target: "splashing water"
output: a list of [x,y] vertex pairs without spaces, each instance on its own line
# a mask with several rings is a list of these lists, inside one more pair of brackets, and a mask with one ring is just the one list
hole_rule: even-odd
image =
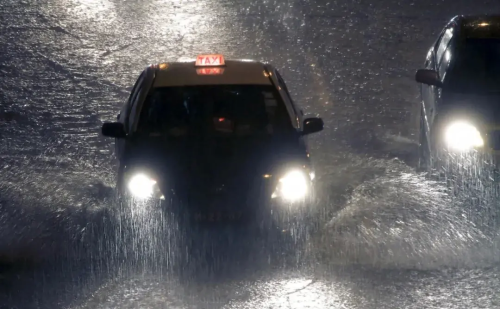
[[[467,191],[451,194],[447,185],[441,182],[426,179],[423,175],[416,175],[396,161],[385,161],[387,172],[377,178],[363,182],[355,189],[347,203],[326,226],[326,230],[317,245],[317,249],[329,263],[340,264],[347,264],[351,263],[381,267],[426,268],[482,265],[498,261],[497,255],[498,251],[494,246],[495,233],[489,233],[488,229],[475,223],[470,215],[470,200],[475,192]],[[380,160],[372,160],[366,164],[371,168],[385,164]],[[490,198],[486,203],[496,201]]]

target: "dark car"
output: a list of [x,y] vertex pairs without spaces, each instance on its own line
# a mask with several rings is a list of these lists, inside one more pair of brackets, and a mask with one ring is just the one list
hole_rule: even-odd
[[220,55],[201,55],[194,61],[166,63],[150,66],[143,71],[115,123],[105,123],[102,128],[103,135],[116,138],[116,154],[120,162],[118,187],[122,194],[137,200],[163,200],[166,208],[175,203],[182,206],[178,211],[192,222],[241,222],[258,221],[267,218],[280,219],[309,211],[314,203],[314,174],[304,136],[323,130],[323,121],[316,117],[305,117],[302,111],[294,104],[285,84],[278,71],[269,65],[250,61],[227,61]]
[[446,25],[433,45],[428,52],[423,69],[417,70],[416,81],[421,83],[421,100],[419,158],[419,167],[424,170],[434,167],[446,156],[452,154],[475,153],[492,155],[493,159],[500,148],[500,16],[457,16]]

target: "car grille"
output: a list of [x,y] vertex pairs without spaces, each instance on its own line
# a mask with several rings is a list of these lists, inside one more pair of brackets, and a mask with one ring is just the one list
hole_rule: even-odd
[[196,201],[212,201],[216,203],[230,203],[235,202],[240,203],[267,195],[271,196],[272,192],[271,193],[267,192],[266,187],[260,184],[256,184],[246,183],[241,182],[241,187],[229,185],[227,186],[215,188],[213,187],[209,187],[210,190],[190,190],[190,196],[191,200]]
[[488,146],[494,150],[500,150],[500,130],[496,130],[494,131],[490,131],[487,135],[487,142]]

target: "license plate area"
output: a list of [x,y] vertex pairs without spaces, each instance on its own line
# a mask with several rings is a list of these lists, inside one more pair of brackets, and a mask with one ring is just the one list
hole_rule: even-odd
[[243,211],[197,211],[193,213],[192,217],[195,222],[234,222],[243,221],[245,218]]

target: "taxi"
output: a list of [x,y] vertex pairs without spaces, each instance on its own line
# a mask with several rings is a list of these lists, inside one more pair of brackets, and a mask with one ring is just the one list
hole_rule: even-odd
[[470,153],[482,156],[481,162],[492,161],[497,166],[500,149],[500,15],[474,15],[472,16],[456,16],[445,25],[435,42],[428,51],[423,68],[418,70],[415,77],[420,86],[421,100],[420,110],[419,167],[422,170],[434,169],[443,163],[445,158],[464,156],[470,161]]
[[256,222],[269,216],[284,223],[310,211],[314,203],[314,174],[306,141],[308,135],[323,130],[323,120],[315,116],[307,116],[294,102],[280,73],[271,65],[249,60],[229,60],[219,54],[208,54],[189,61],[164,63],[149,66],[141,73],[128,98],[117,117],[117,121],[103,124],[102,135],[115,138],[115,152],[119,161],[118,188],[122,194],[135,200],[160,200],[165,205],[183,214],[192,222]]

